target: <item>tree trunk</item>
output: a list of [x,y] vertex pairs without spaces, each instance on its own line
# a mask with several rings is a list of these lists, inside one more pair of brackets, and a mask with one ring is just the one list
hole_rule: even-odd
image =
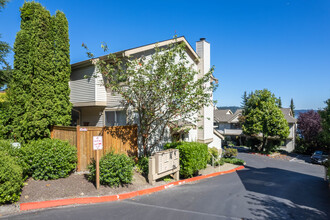
[[267,137],[263,136],[262,150],[263,151],[264,151],[267,145],[268,137],[266,136]]

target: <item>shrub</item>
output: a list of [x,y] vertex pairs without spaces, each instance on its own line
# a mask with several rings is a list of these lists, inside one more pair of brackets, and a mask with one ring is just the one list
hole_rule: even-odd
[[68,142],[55,139],[43,139],[41,140],[33,141],[29,143],[22,148],[22,155],[27,165],[28,173],[32,177],[37,180],[43,180],[63,178],[68,176],[70,172],[74,170],[76,166],[77,159],[77,155],[76,148],[68,143]]
[[2,151],[0,151],[0,204],[8,203],[12,203],[17,201],[20,199],[21,189],[23,185],[23,171],[19,164],[17,164],[17,160],[8,154],[8,152]]
[[143,175],[148,175],[149,169],[149,158],[147,157],[140,157],[139,156],[138,161],[136,165],[139,170],[140,170]]
[[174,143],[169,143],[164,146],[165,149],[174,148],[178,149],[179,150],[180,158],[180,175],[184,178],[192,177],[193,175],[197,174],[198,170],[206,168],[208,159],[208,148],[206,144],[199,143],[195,142],[178,142]]
[[222,157],[220,160],[219,158],[216,162],[215,160],[215,166],[220,166],[224,165],[225,162],[224,161]]
[[220,160],[224,163],[229,163],[237,165],[242,165],[244,164],[244,160],[243,160],[236,158],[223,158]]
[[218,158],[219,156],[219,150],[215,147],[211,147],[213,148],[208,148],[209,153],[211,153],[214,158]]
[[237,153],[237,149],[231,148],[226,148],[225,146],[224,150],[223,157],[228,158],[236,157],[238,152]]
[[271,153],[277,151],[279,148],[280,150],[280,147],[284,145],[284,141],[277,139],[272,139],[268,140],[268,142],[266,148],[266,153]]
[[257,138],[253,137],[249,137],[248,139],[247,137],[246,145],[252,149],[250,150],[257,150],[258,146],[262,145],[261,144],[261,140],[260,140]]
[[[134,161],[130,158],[124,154],[120,154],[108,153],[101,158],[99,162],[100,172],[100,184],[110,186],[114,186],[118,187],[121,184],[127,184],[132,182],[133,174]],[[90,171],[89,180],[95,182],[96,178],[96,164],[94,159],[89,167],[88,167]]]
[[4,151],[9,153],[9,155],[11,155],[15,154],[15,150],[17,150],[11,146],[11,141],[7,140],[0,140],[0,151]]
[[0,140],[0,151],[3,151],[7,153],[11,156],[16,160],[17,164],[21,166],[23,170],[23,174],[24,180],[28,178],[28,167],[24,160],[21,148],[16,148],[11,145],[12,141],[8,140]]
[[208,148],[209,155],[208,156],[208,164],[212,164],[212,155],[214,158],[214,160],[215,166],[219,156],[219,152],[217,148],[215,147],[211,147],[213,148]]

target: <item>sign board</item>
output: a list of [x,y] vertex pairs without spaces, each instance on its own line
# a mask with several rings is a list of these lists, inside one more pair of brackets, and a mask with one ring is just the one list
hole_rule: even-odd
[[87,131],[87,128],[80,128],[80,131]]
[[13,148],[20,148],[21,146],[21,144],[17,142],[15,142],[11,144]]
[[101,136],[93,136],[93,150],[102,150],[103,148],[103,137]]

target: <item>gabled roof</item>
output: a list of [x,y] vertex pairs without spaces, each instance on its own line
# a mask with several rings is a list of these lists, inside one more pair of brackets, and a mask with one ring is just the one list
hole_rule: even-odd
[[237,109],[235,113],[233,115],[228,121],[228,123],[230,123],[237,117],[241,115],[242,115],[242,109]]
[[[113,53],[115,54],[119,57],[124,57],[131,56],[135,54],[154,49],[156,46],[159,47],[163,47],[171,44],[177,42],[179,43],[184,42],[186,46],[186,51],[197,64],[199,61],[199,57],[195,51],[188,42],[185,38],[186,37],[182,36],[175,39],[171,39],[158,42],[146,45],[128,49],[120,51]],[[93,65],[92,64],[90,59],[72,64],[71,65],[72,70],[73,69],[85,66]],[[107,55],[99,57],[101,59],[107,59]]]
[[283,113],[285,118],[288,122],[289,123],[296,123],[297,121],[298,120],[294,118],[292,114],[291,108],[281,108],[282,113]]
[[215,109],[214,112],[214,121],[219,122],[227,122],[233,115],[232,111],[229,109],[222,109],[224,110]]

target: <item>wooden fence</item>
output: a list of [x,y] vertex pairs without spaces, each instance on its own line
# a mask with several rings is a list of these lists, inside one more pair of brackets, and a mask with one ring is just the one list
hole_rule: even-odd
[[107,153],[112,151],[115,153],[123,153],[129,156],[138,156],[137,133],[137,125],[131,126],[123,126],[103,127],[81,126],[74,127],[58,126],[53,126],[51,133],[51,138],[66,140],[72,145],[77,147],[77,157],[78,155],[77,171],[86,171],[88,166],[93,158],[96,156],[95,152],[93,149],[93,136],[103,136],[103,149],[100,153],[100,157]]

